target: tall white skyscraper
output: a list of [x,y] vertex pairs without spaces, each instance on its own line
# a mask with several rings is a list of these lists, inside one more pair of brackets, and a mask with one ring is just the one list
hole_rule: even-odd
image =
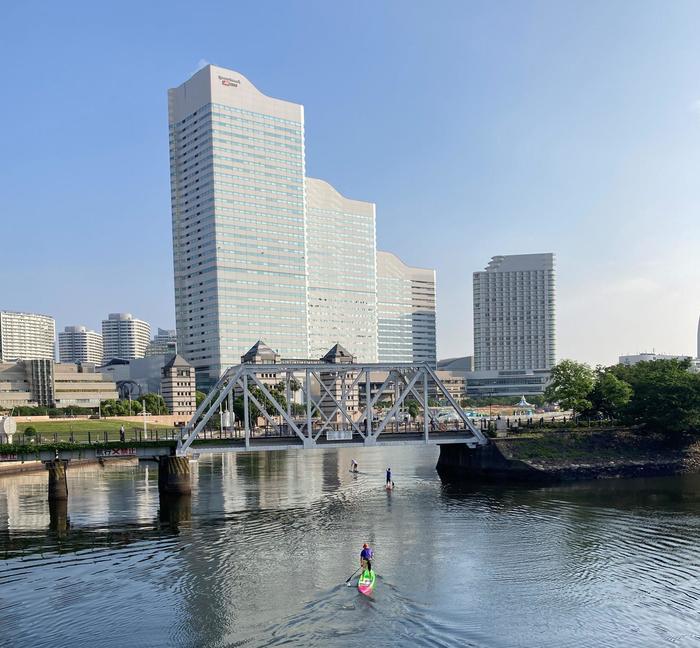
[[375,204],[346,198],[325,181],[307,177],[306,191],[307,209],[308,290],[308,317],[310,358],[319,359],[335,344],[339,343],[361,362],[377,362],[377,294]]
[[80,326],[66,326],[63,332],[59,332],[58,336],[59,340],[59,354],[61,363],[80,363],[85,362],[101,364],[103,359],[103,340],[102,335],[79,325]]
[[555,288],[554,255],[550,253],[501,256],[494,256],[485,270],[473,273],[474,337],[474,363],[476,371],[501,371],[549,369],[555,364]]
[[20,360],[46,359],[55,360],[55,322],[53,318],[45,315],[31,313],[4,311],[0,311],[0,361],[8,363]]
[[260,338],[285,357],[308,358],[306,238],[304,192],[305,165],[304,146],[304,111],[301,105],[265,96],[242,74],[208,64],[179,87],[169,90],[170,147],[176,318],[179,352],[196,368],[199,385],[212,384],[228,366],[239,363],[241,355]]
[[135,318],[129,313],[111,313],[107,319],[102,321],[103,353],[104,362],[117,358],[128,360],[144,357],[146,349],[150,341],[150,325],[146,322]]
[[379,357],[380,362],[428,362],[432,367],[436,367],[436,281],[435,270],[409,266],[391,252],[377,251],[378,333]]
[[[346,198],[325,181],[305,177],[304,111],[301,105],[266,96],[239,72],[208,65],[179,87],[169,91],[171,190],[176,314],[178,352],[196,368],[198,387],[206,390],[258,340],[264,340],[278,356],[287,359],[318,359],[338,342],[361,362],[374,362],[379,356],[375,204]],[[406,329],[410,359],[435,361],[434,271],[421,271],[430,275],[426,284],[416,281],[415,296],[429,283],[432,291],[407,307],[413,319]]]

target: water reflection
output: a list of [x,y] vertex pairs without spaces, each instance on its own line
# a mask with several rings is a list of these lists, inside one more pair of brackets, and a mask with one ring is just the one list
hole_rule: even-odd
[[[10,646],[91,644],[97,626],[103,646],[300,645],[365,646],[369,636],[376,645],[512,646],[697,645],[700,607],[699,478],[693,477],[601,482],[542,488],[442,484],[435,474],[436,452],[413,448],[204,456],[192,464],[193,494],[183,498],[159,498],[155,465],[69,468],[69,502],[61,508],[46,501],[46,473],[0,478],[0,624]],[[372,601],[343,583],[356,567],[358,551],[365,540],[375,546],[378,585]],[[384,490],[384,468],[389,464],[395,472],[396,491]],[[361,474],[349,473],[351,453],[359,458]],[[42,610],[42,624],[36,624],[31,608]]]

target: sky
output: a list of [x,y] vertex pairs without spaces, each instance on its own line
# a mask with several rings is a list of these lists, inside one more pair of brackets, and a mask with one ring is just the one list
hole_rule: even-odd
[[241,72],[264,93],[305,105],[307,175],[327,180],[346,196],[376,202],[378,244],[413,264],[438,270],[438,357],[472,354],[472,275],[497,254],[555,252],[557,279],[557,356],[598,364],[613,364],[621,354],[649,351],[695,355],[700,293],[700,2],[548,2],[380,1],[128,2],[26,2],[3,7],[0,156],[0,309],[47,313],[56,317],[57,328],[81,323],[97,330],[108,312],[127,311],[157,327],[174,328],[167,110],[167,92],[208,62]]

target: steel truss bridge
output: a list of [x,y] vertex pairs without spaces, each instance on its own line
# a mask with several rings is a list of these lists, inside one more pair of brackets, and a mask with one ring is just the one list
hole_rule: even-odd
[[[436,445],[458,443],[474,447],[488,443],[487,437],[470,420],[428,364],[351,364],[318,362],[318,363],[243,364],[230,367],[210,391],[178,438],[176,454],[183,457],[201,446],[192,447],[193,441],[204,438],[209,421],[217,414],[229,422],[220,447],[208,446],[205,452],[291,449],[296,448],[422,444]],[[428,405],[431,393],[449,402],[450,420],[439,419],[436,410]],[[407,400],[417,401],[420,415],[412,422],[398,420],[400,413],[405,410]],[[230,422],[234,399],[242,398],[243,419],[234,425]],[[264,430],[257,425],[257,413],[265,421]],[[379,404],[388,398],[391,403],[389,409]],[[292,406],[293,397],[302,402]]]

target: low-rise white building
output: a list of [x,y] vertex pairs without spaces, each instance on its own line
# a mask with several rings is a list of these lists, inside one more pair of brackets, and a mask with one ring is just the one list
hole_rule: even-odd
[[473,397],[513,396],[526,395],[542,395],[551,377],[551,369],[532,369],[530,370],[485,370],[466,373],[466,396]]
[[97,408],[101,401],[118,398],[116,384],[107,376],[95,372],[94,366],[87,364],[82,366],[72,363],[59,363],[46,359],[39,359],[0,364],[0,407],[7,409],[22,406],[38,406],[62,408],[72,406]]
[[692,360],[692,356],[682,355],[662,354],[645,352],[633,355],[625,355],[619,356],[618,363],[624,365],[631,366],[641,362],[660,360]]

